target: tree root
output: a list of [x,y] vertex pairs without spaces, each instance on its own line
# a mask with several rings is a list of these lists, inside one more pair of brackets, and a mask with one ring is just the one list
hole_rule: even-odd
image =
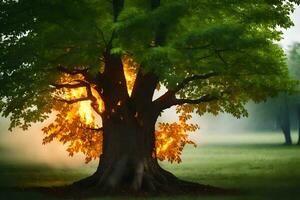
[[110,179],[111,177],[107,176],[104,178],[105,173],[96,173],[91,176],[76,182],[67,188],[74,190],[82,192],[87,194],[110,195],[130,195],[128,196],[137,195],[184,195],[188,194],[203,195],[212,195],[225,194],[235,192],[232,190],[227,190],[197,183],[186,181],[179,179],[170,172],[166,171],[159,167],[155,170],[145,171],[141,172],[141,168],[133,177],[127,177],[117,178],[118,183],[111,184]]

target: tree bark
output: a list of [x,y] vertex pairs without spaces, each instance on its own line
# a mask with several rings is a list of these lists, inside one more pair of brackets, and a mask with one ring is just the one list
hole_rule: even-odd
[[281,128],[283,132],[285,140],[285,144],[288,145],[292,145],[292,141],[291,134],[290,125],[289,108],[287,100],[287,98],[286,93],[283,98],[283,101],[281,111]]
[[97,191],[112,194],[124,191],[147,192],[151,193],[162,192],[170,192],[180,188],[184,185],[195,186],[196,184],[181,181],[171,174],[160,167],[155,156],[155,148],[154,143],[155,139],[154,133],[155,123],[157,116],[145,118],[146,117],[127,116],[126,118],[120,119],[118,113],[116,115],[106,119],[103,122],[103,152],[100,158],[99,165],[96,171],[92,176],[74,183],[74,185],[82,189],[96,189]]
[[[114,34],[108,46],[107,50],[104,54],[105,66],[104,71],[99,81],[95,81],[96,88],[105,104],[105,111],[101,114],[103,129],[102,153],[100,157],[98,168],[94,174],[73,184],[75,187],[91,189],[95,189],[98,191],[113,194],[124,191],[132,191],[156,193],[159,192],[176,192],[196,189],[198,192],[205,193],[217,190],[215,188],[185,181],[179,180],[172,173],[166,171],[159,166],[155,153],[155,124],[162,109],[158,106],[152,100],[154,92],[159,80],[157,76],[150,72],[146,73],[138,72],[131,96],[129,96],[126,85],[126,80],[124,74],[122,60],[120,55],[110,55],[111,44]],[[117,21],[117,17],[123,8],[124,4],[124,0],[112,0],[113,5],[114,21]],[[164,29],[162,24],[159,31],[158,29],[154,40],[156,45],[162,45],[165,39],[165,34]],[[152,10],[160,6],[160,0],[150,0]]]
[[74,183],[73,186],[83,189],[94,189],[100,192],[112,194],[118,193],[124,191],[147,192],[153,193],[160,192],[168,192],[181,191],[197,187],[197,192],[200,188],[208,192],[210,187],[184,181],[178,179],[172,174],[162,169],[159,165],[155,156],[155,124],[160,113],[161,112],[152,100],[153,94],[158,80],[157,77],[151,74],[139,74],[131,97],[128,95],[121,57],[108,54],[105,57],[105,69],[101,78],[101,84],[96,87],[104,102],[105,106],[105,110],[101,115],[103,128],[102,153],[100,157],[99,165],[95,173],[91,176]]

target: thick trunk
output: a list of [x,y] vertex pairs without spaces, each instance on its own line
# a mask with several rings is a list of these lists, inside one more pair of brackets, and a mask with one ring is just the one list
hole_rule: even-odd
[[[170,173],[162,169],[159,165],[155,156],[155,124],[161,110],[152,102],[152,97],[158,81],[157,77],[150,73],[146,74],[138,73],[134,88],[131,96],[128,95],[121,57],[117,55],[111,55],[109,52],[105,54],[105,68],[99,83],[96,88],[105,104],[105,111],[101,115],[103,127],[102,154],[100,157],[99,165],[95,173],[89,177],[74,183],[73,185],[82,189],[91,189],[105,193],[114,194],[125,191],[150,192],[150,193],[163,192],[173,193],[178,192],[195,191],[203,193],[207,193],[216,190],[216,188],[188,182],[180,180]],[[159,1],[154,0],[155,7]],[[112,2],[123,2],[118,0]]]
[[208,193],[216,191],[216,188],[188,182],[177,179],[174,175],[166,171],[160,167],[155,156],[155,125],[158,114],[151,106],[147,106],[142,110],[132,108],[132,103],[128,103],[119,105],[120,108],[112,112],[108,109],[102,114],[103,122],[103,152],[100,158],[99,166],[94,174],[89,177],[74,183],[74,186],[83,189],[91,189],[101,193],[109,194],[113,194],[138,192],[154,194],[161,193],[182,193],[191,192]]
[[153,155],[154,149],[154,123],[150,127],[151,122],[141,124],[134,116],[132,119],[124,120],[119,120],[111,118],[104,121],[103,153],[100,157],[99,165],[96,172],[91,176],[75,183],[75,186],[79,186],[81,188],[93,188],[99,191],[111,193],[126,191],[161,192],[170,190],[173,190],[175,185],[179,187],[179,184],[188,183],[179,180],[170,173],[162,169]]

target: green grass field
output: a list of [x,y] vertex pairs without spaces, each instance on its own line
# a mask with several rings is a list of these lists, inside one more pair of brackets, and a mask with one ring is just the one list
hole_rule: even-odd
[[[188,180],[225,188],[232,188],[240,190],[242,194],[227,196],[203,196],[157,197],[152,197],[149,199],[179,199],[232,200],[239,199],[243,200],[252,199],[280,199],[284,200],[293,199],[300,199],[300,147],[296,146],[287,147],[281,144],[281,137],[268,134],[261,135],[247,134],[247,141],[230,143],[228,142],[210,142],[206,144],[200,144],[197,148],[187,147],[184,152],[183,157],[183,162],[180,164],[170,164],[163,161],[162,166],[171,171],[180,178]],[[92,173],[96,165],[90,165],[71,168],[53,167],[23,162],[12,162],[11,160],[1,159],[0,164],[0,176],[1,180],[0,185],[0,199],[52,199],[44,194],[18,190],[18,191],[9,189],[9,187],[28,187],[37,186],[49,187],[69,184]],[[5,150],[0,148],[1,158],[7,158]],[[266,142],[261,142],[263,137]],[[208,141],[214,138],[207,138]],[[102,199],[111,199],[107,197]],[[119,199],[115,197],[113,199]]]

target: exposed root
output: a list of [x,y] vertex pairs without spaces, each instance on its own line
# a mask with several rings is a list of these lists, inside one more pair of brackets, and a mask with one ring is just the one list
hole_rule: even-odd
[[130,159],[119,159],[117,162],[102,163],[94,174],[88,177],[78,181],[69,186],[49,188],[34,188],[28,190],[37,190],[47,194],[65,198],[69,198],[82,199],[91,197],[104,196],[153,196],[166,195],[170,196],[175,195],[218,195],[235,194],[236,191],[223,189],[191,182],[180,180],[171,173],[161,168],[155,160],[151,159],[144,161],[137,162]]
[[[40,192],[47,195],[62,198],[83,199],[102,196],[126,196],[124,197],[133,196],[165,196],[194,195],[206,196],[209,195],[232,195],[240,193],[234,190],[223,189],[197,183],[194,183],[178,179],[172,174],[162,169],[151,174],[149,171],[144,171],[141,180],[141,187],[137,189],[137,179],[125,179],[117,185],[113,187],[109,187],[106,180],[101,177],[105,174],[96,173],[91,176],[76,182],[69,186],[45,188],[40,187],[38,188],[14,188],[18,190]],[[140,174],[137,175],[140,179]]]
[[[222,189],[214,187],[186,181],[181,180],[176,177],[171,173],[159,167],[153,168],[146,170],[144,166],[135,168],[134,173],[130,173],[132,176],[124,176],[124,174],[118,173],[118,177],[112,174],[111,172],[111,176],[105,176],[105,174],[109,174],[108,172],[104,173],[96,173],[89,177],[81,180],[75,183],[68,188],[71,190],[77,190],[88,194],[111,195],[169,195],[192,194],[209,195],[232,192],[232,191]],[[128,175],[128,169],[124,171]],[[114,168],[115,171],[118,168]]]

